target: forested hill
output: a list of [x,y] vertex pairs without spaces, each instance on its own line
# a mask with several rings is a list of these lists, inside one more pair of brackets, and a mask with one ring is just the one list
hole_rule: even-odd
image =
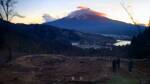
[[136,58],[150,58],[150,27],[148,27],[144,32],[133,38],[131,46],[131,48],[130,55],[131,53],[133,57],[134,56]]
[[11,46],[11,49],[12,47],[14,51],[33,51],[39,49],[39,51],[42,51],[43,49],[47,49],[43,51],[55,49],[56,50],[62,48],[66,48],[70,46],[70,41],[77,41],[81,39],[78,35],[73,32],[75,31],[61,29],[50,26],[38,25],[30,25],[18,24],[14,24],[0,20],[0,33],[1,43],[5,43],[0,45],[6,48],[7,46]]
[[[13,54],[17,52],[22,53],[33,54],[44,53],[48,53],[53,54],[51,53],[60,54],[66,54],[70,53],[76,55],[74,54],[78,54],[83,55],[80,53],[85,53],[89,55],[90,52],[88,51],[84,51],[83,49],[76,47],[72,46],[71,43],[73,42],[88,41],[86,42],[96,41],[96,40],[101,43],[102,42],[114,42],[116,41],[112,38],[99,35],[94,35],[77,31],[64,29],[58,28],[48,25],[34,24],[30,25],[20,24],[15,24],[0,20],[0,41],[1,51],[5,50],[8,53],[7,51],[10,50]],[[95,54],[98,52],[94,51],[90,51],[93,53],[91,54]],[[108,54],[110,53],[105,53]]]

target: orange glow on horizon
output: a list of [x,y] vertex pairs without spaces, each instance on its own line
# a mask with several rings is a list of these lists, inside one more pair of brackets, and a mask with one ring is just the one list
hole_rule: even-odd
[[14,17],[16,18],[12,18],[14,19],[10,22],[17,23],[30,24],[39,24],[43,23],[42,17],[28,17],[22,18]]

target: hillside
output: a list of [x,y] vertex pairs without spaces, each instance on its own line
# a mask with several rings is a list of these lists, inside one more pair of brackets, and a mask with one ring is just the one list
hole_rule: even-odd
[[[95,43],[95,41],[99,43],[99,45],[103,45],[107,43],[112,43],[112,45],[115,41],[115,39],[109,37],[101,36],[102,35],[84,33],[72,30],[63,29],[47,25],[33,24],[29,25],[21,24],[15,24],[0,20],[0,48],[1,46],[0,54],[6,58],[10,52],[14,55],[14,58],[16,58],[16,56],[32,54],[37,54],[47,53],[66,54],[77,54],[81,55],[81,53],[85,53],[89,51],[84,51],[83,49],[76,47],[72,46],[72,42],[76,42],[80,43],[81,42],[85,42],[88,44],[92,42],[93,45],[93,40]],[[18,54],[20,55],[17,55]]]

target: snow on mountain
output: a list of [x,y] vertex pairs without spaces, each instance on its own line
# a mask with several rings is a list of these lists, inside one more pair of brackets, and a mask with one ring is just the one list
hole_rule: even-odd
[[90,17],[88,16],[101,16],[101,17],[106,15],[106,14],[93,11],[89,8],[85,8],[83,10],[83,8],[76,11],[73,12],[66,17],[69,18],[74,18],[81,19],[82,16],[82,19],[86,19]]
[[134,25],[119,21],[110,19],[111,18],[106,17],[106,14],[104,13],[97,12],[88,8],[81,8],[79,9],[75,11],[74,11],[67,16],[65,17],[52,22],[45,23],[45,24],[50,25],[51,25],[62,28],[74,30],[85,32],[91,33],[108,34],[125,35],[132,36],[137,34],[138,33],[137,29],[138,30],[136,26],[134,26]]

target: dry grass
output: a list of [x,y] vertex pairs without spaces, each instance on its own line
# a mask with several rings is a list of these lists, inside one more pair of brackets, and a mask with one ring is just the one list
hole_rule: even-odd
[[[7,84],[51,84],[52,82],[56,82],[59,84],[95,84],[99,83],[106,84],[107,82],[108,81],[114,79],[112,72],[111,64],[112,63],[105,60],[102,60],[97,57],[67,57],[59,55],[46,55],[42,54],[44,55],[30,55],[21,57],[13,61],[2,69],[1,68],[0,75],[0,83]],[[128,73],[126,69],[123,69],[127,66],[122,65],[121,69],[120,74],[124,76],[128,79],[130,77],[135,77],[130,73]],[[73,82],[78,82],[76,83],[71,83]]]
[[[29,83],[37,82],[38,80],[38,83],[43,84],[50,81],[99,81],[97,80],[105,81],[111,78],[111,68],[110,64],[105,62],[106,61],[100,61],[96,59],[98,58],[85,58],[71,57],[71,58],[59,55],[58,56],[54,55],[28,55],[30,56],[26,56],[19,58],[13,62],[2,70],[1,73],[4,73],[5,78],[1,77],[0,76],[0,80],[5,81],[12,81],[13,79],[17,81],[23,81],[23,84],[27,82],[27,83],[31,84]],[[7,76],[10,76],[9,79]]]

